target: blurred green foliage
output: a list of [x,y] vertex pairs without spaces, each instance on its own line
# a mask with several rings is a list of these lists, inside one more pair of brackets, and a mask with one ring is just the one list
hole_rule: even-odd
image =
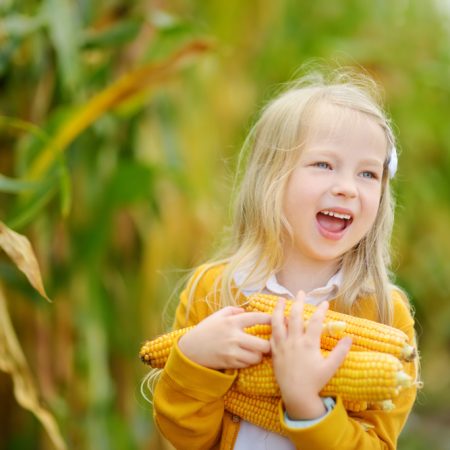
[[[386,104],[396,126],[401,156],[395,187],[399,203],[393,244],[397,282],[409,292],[416,314],[425,386],[401,439],[399,449],[449,449],[450,291],[450,202],[450,89],[449,8],[445,1],[396,1],[260,0],[247,2],[211,0],[207,2],[123,0],[3,0],[0,4],[0,218],[33,241],[53,304],[43,303],[5,259],[0,259],[0,276],[7,285],[12,317],[45,401],[57,417],[70,448],[109,450],[164,448],[151,420],[151,408],[142,397],[138,387],[146,371],[136,356],[142,341],[164,330],[168,322],[163,313],[166,303],[177,304],[172,294],[183,269],[193,267],[207,257],[228,218],[229,185],[237,152],[258,108],[310,58],[365,68],[384,88]],[[51,162],[40,172],[32,172],[43,152],[62,130],[72,125],[83,106],[134,69],[165,61],[194,40],[211,47],[209,51],[191,54],[183,64],[171,66],[164,76],[118,99],[52,154]],[[0,373],[0,449],[52,448],[35,419],[15,404],[9,379]]]

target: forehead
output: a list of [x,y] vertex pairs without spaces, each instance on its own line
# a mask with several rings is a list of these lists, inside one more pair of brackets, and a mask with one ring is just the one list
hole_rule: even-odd
[[306,149],[313,147],[323,147],[327,148],[333,145],[341,145],[350,146],[355,149],[366,150],[373,150],[384,159],[387,155],[388,143],[386,135],[380,124],[372,117],[367,114],[348,107],[334,105],[325,102],[317,103],[308,116],[304,124],[302,140]]

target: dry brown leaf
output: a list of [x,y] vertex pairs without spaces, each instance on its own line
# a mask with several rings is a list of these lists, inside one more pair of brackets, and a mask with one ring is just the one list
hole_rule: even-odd
[[54,446],[58,450],[66,450],[67,447],[63,439],[56,421],[52,414],[44,407],[40,403],[39,396],[31,373],[16,335],[8,313],[7,305],[1,284],[0,285],[0,370],[10,374],[13,380],[14,388],[14,394],[17,401],[22,407],[32,412],[42,424]]
[[45,291],[38,263],[36,257],[29,241],[26,237],[8,228],[4,223],[0,221],[0,246],[8,255],[17,266],[26,276],[34,288],[45,298],[50,301]]

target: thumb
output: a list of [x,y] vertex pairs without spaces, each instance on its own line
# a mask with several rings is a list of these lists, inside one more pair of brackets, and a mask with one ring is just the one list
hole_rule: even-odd
[[327,370],[328,368],[330,378],[332,377],[341,365],[349,352],[352,344],[352,338],[347,336],[341,339],[340,339],[338,343],[335,347],[330,353],[326,359],[327,365]]

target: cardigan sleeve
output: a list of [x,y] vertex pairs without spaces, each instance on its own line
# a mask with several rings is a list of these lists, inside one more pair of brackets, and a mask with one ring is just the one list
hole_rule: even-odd
[[[201,366],[186,358],[176,344],[172,350],[156,386],[154,394],[154,419],[160,431],[176,448],[182,450],[209,449],[214,447],[220,440],[224,410],[223,397],[231,386],[236,376],[236,371],[231,371],[226,373]],[[182,292],[175,316],[174,329],[180,328],[196,324],[211,313],[205,300],[211,289],[214,278],[214,269],[207,273],[196,283],[198,275],[203,270],[200,266],[189,282],[186,289]],[[188,305],[188,292],[194,288],[193,300],[187,315]]]
[[[416,396],[416,388],[414,387],[402,392],[394,401],[395,408],[391,411],[369,410],[357,413],[347,413],[339,396],[336,400],[336,406],[319,422],[307,428],[296,429],[288,427],[283,419],[283,409],[280,402],[280,415],[283,429],[298,449],[329,450],[333,449],[346,450],[395,450],[398,437],[412,409]],[[393,294],[394,308],[394,321],[393,326],[402,330],[408,335],[410,343],[415,346],[414,322],[404,301],[397,291]],[[404,363],[404,370],[415,379],[417,372],[415,362]]]

